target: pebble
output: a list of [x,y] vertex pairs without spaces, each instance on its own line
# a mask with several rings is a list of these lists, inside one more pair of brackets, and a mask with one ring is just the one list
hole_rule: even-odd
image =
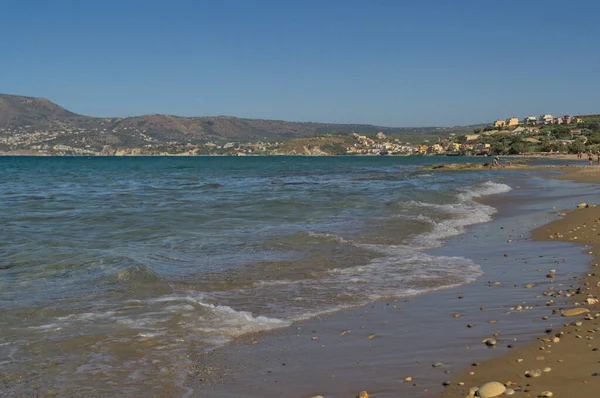
[[431,365],[435,368],[444,366],[445,365],[441,362],[436,362]]
[[506,387],[501,383],[493,381],[485,384],[481,386],[477,392],[478,396],[482,398],[491,398],[496,397],[506,392]]
[[513,395],[515,394],[515,390],[513,389],[507,389],[504,394],[507,395]]
[[406,382],[409,382],[413,380],[414,379],[410,376],[408,376],[404,378],[405,383]]
[[368,395],[367,391],[362,391],[358,394],[358,398],[369,398],[369,393]]
[[553,395],[554,394],[550,391],[546,391],[542,392],[539,396],[540,397],[552,397]]
[[316,396],[312,396],[309,398],[324,398],[323,395],[314,395]]
[[562,316],[575,316],[584,314],[590,312],[589,309],[585,308],[573,308],[571,309],[570,309],[563,311]]
[[541,370],[537,369],[536,370],[532,370],[528,371],[525,372],[525,376],[531,378],[536,378],[541,376],[542,374]]
[[535,285],[531,283],[527,284],[524,286],[524,287],[528,289],[530,289],[534,287]]
[[492,347],[496,346],[497,342],[495,339],[492,338],[484,340],[484,342],[487,346]]

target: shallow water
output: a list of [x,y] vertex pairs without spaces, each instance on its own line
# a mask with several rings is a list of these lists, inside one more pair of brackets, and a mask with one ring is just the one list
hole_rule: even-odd
[[4,392],[14,395],[135,395],[150,387],[158,391],[182,391],[195,354],[217,347],[244,333],[286,326],[293,321],[390,296],[400,297],[455,287],[481,276],[481,266],[463,256],[435,255],[424,251],[442,246],[446,239],[462,233],[468,225],[489,221],[496,210],[473,199],[512,190],[498,179],[519,173],[507,171],[424,172],[417,168],[423,164],[447,162],[484,162],[473,158],[266,158],[0,158],[2,173],[0,189],[0,223],[3,237],[0,241],[0,367]]

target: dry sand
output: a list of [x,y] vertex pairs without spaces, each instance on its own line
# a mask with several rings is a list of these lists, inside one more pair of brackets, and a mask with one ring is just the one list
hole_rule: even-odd
[[[495,380],[515,391],[515,396],[528,397],[550,396],[557,397],[600,397],[600,305],[594,300],[600,296],[600,271],[596,267],[600,260],[600,207],[591,206],[570,211],[561,219],[552,222],[533,231],[533,237],[537,240],[556,240],[582,243],[584,250],[596,256],[587,275],[581,278],[575,278],[571,286],[552,286],[552,275],[548,274],[548,317],[554,317],[559,328],[541,330],[537,342],[502,357],[493,359],[464,370],[461,375],[455,378],[441,395],[445,397],[469,397],[469,389]],[[590,183],[600,183],[600,167],[591,167],[558,167],[565,173],[557,178]],[[552,295],[569,296],[571,300],[569,307],[559,308],[551,304]],[[563,310],[576,309],[588,309],[589,313],[573,316],[564,316]],[[528,377],[525,372],[541,370],[541,377]],[[561,264],[548,264],[558,272],[568,272],[568,269],[561,269]]]

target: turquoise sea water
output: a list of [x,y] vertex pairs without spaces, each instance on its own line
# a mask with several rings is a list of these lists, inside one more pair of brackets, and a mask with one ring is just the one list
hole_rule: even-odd
[[512,172],[495,170],[451,172],[419,170],[421,164],[485,162],[479,158],[368,157],[308,158],[301,157],[193,158],[35,158],[0,158],[0,310],[0,387],[11,394],[26,395],[55,390],[59,395],[138,394],[149,383],[164,383],[165,390],[181,386],[191,366],[193,356],[222,345],[243,333],[288,326],[291,322],[384,297],[421,294],[470,282],[482,274],[479,265],[466,258],[433,256],[426,252],[473,224],[489,221],[496,210],[473,199],[512,189],[501,181]]

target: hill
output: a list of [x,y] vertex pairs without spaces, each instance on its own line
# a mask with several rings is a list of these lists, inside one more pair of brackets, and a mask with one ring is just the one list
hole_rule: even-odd
[[271,142],[291,139],[312,138],[328,134],[373,134],[380,132],[402,141],[420,141],[425,138],[434,140],[438,137],[472,130],[473,126],[448,128],[442,127],[421,127],[417,128],[397,127],[387,127],[358,124],[341,124],[306,122],[291,122],[279,120],[249,119],[226,116],[186,117],[158,114],[119,118],[101,118],[76,114],[44,98],[37,98],[4,94],[0,94],[0,151],[10,152],[17,151],[44,151],[51,148],[54,154],[58,148],[68,147],[81,149],[81,153],[102,151],[107,145],[113,148],[137,148],[176,144],[180,145],[232,141],[242,142],[257,141]]
[[44,98],[39,98],[20,96],[0,94],[0,128],[19,127],[23,127],[27,126],[39,128],[48,127],[81,122],[85,117],[78,115],[63,108]]

